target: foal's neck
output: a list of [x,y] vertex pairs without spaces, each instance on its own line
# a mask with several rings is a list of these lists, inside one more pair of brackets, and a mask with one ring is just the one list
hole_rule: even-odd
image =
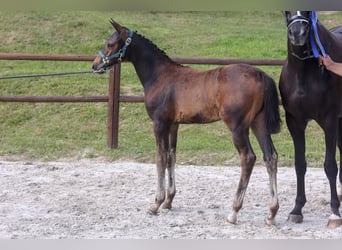
[[130,48],[127,52],[127,59],[133,64],[137,74],[142,84],[145,89],[152,85],[157,81],[158,77],[166,68],[171,69],[168,67],[180,67],[181,65],[177,64],[166,55],[164,51],[161,50],[154,44],[149,40],[139,34],[135,34]]

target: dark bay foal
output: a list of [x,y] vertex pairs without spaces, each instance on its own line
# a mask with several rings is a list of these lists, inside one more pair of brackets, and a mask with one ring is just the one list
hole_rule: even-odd
[[[149,210],[155,215],[161,205],[165,208],[170,209],[176,192],[175,181],[175,171],[177,136],[179,124],[202,123],[208,123],[222,120],[231,131],[234,144],[240,156],[241,162],[241,176],[233,203],[233,210],[227,221],[236,224],[238,212],[242,206],[244,196],[256,158],[249,140],[249,129],[251,128],[261,147],[269,176],[271,197],[270,212],[266,220],[267,224],[274,224],[276,214],[279,209],[277,191],[277,153],[271,138],[271,133],[277,133],[280,129],[280,122],[277,91],[274,81],[266,73],[252,66],[241,64],[231,65],[206,71],[201,71],[175,63],[162,51],[148,39],[120,25],[112,19],[111,23],[115,30],[111,37],[107,40],[104,47],[93,62],[93,71],[101,73],[113,65],[122,61],[128,61],[132,63],[144,88],[146,110],[153,123],[157,152],[156,160],[158,180],[155,203]],[[164,178],[167,170],[167,184]]]

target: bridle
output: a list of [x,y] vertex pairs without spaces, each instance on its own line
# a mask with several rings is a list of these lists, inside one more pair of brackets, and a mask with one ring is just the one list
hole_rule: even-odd
[[[115,65],[121,63],[126,54],[126,51],[129,45],[131,44],[133,35],[135,33],[131,30],[129,30],[129,35],[126,40],[124,44],[121,49],[120,49],[115,53],[109,56],[106,56],[102,51],[102,50],[98,52],[98,53],[102,59],[103,63],[104,63],[103,70],[106,70]],[[114,59],[116,59],[117,57],[117,62],[109,67],[110,62]]]
[[292,16],[288,21],[286,18],[286,24],[288,29],[290,29],[293,24],[297,22],[307,23],[309,30],[309,37],[308,50],[305,50],[304,53],[307,56],[302,57],[294,53],[291,54],[294,55],[294,56],[301,60],[305,60],[311,58],[317,58],[321,55],[325,57],[326,57],[326,53],[324,48],[321,42],[318,34],[317,23],[318,22],[317,15],[316,11],[310,11],[310,13],[309,17],[306,17],[302,15],[301,11],[297,11],[296,15]]

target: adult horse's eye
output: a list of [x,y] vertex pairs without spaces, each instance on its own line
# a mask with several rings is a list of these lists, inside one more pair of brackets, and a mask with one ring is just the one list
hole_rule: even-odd
[[111,49],[114,47],[114,44],[107,44],[107,47]]

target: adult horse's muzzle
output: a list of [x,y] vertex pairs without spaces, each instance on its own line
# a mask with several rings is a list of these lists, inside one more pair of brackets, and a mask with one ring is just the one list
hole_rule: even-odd
[[297,46],[301,46],[305,45],[308,40],[309,35],[310,31],[310,24],[308,20],[304,19],[295,19],[297,20],[293,20],[288,26],[288,37],[292,45]]

